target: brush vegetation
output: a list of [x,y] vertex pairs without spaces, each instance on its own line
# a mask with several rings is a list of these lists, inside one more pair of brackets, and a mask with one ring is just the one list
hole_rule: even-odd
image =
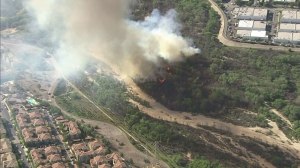
[[[290,135],[299,138],[300,103],[299,99],[300,79],[300,60],[299,53],[249,49],[226,47],[219,43],[216,38],[219,30],[219,17],[209,6],[207,1],[189,0],[176,0],[174,1],[152,1],[142,2],[145,7],[150,4],[155,8],[160,8],[162,11],[170,8],[176,8],[180,19],[183,25],[183,31],[184,36],[191,37],[197,47],[201,48],[202,53],[192,57],[181,63],[170,66],[170,71],[165,77],[166,81],[164,84],[154,81],[138,82],[139,86],[150,95],[170,109],[181,111],[189,111],[196,114],[199,113],[212,116],[220,116],[231,112],[231,109],[240,108],[249,109],[258,113],[260,117],[259,120],[270,117],[266,103],[279,110],[295,124],[293,130],[288,131]],[[141,10],[137,14],[142,15]],[[147,10],[151,11],[151,9],[144,7]]]

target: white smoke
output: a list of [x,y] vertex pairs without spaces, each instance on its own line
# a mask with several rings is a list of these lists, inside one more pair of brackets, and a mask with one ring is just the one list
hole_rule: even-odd
[[130,76],[152,75],[155,67],[159,67],[160,60],[163,59],[169,62],[181,61],[185,57],[193,55],[200,52],[199,49],[192,47],[190,42],[180,35],[181,26],[176,19],[176,10],[169,10],[165,15],[161,15],[158,10],[154,10],[151,14],[142,21],[133,21],[129,19],[130,9],[132,2],[129,0],[90,0],[86,1],[80,0],[29,0],[27,4],[28,10],[32,12],[41,28],[51,28],[52,38],[58,42],[60,47],[57,51],[62,57],[65,62],[73,64],[82,62],[86,58],[85,56],[87,51],[93,51],[99,57],[119,67],[121,71]]

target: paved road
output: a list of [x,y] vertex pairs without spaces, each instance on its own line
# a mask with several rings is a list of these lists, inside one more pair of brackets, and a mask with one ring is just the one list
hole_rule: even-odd
[[[226,32],[228,25],[228,20],[224,12],[223,11],[217,4],[214,0],[207,0],[210,2],[211,6],[220,16],[220,20],[221,24],[218,36],[219,41],[223,44],[227,46],[234,47],[245,48],[249,48],[267,50],[271,50],[269,49],[280,51],[289,51],[290,48],[289,47],[277,46],[268,45],[256,44],[245,43],[233,41],[226,37]],[[291,48],[292,51],[296,52],[300,52],[300,48]]]
[[20,141],[17,135],[16,136],[16,131],[13,126],[11,122],[9,113],[9,109],[7,109],[7,107],[5,103],[5,99],[2,103],[1,101],[1,110],[2,118],[8,122],[8,130],[7,135],[8,133],[8,138],[9,138],[13,146],[13,142],[16,142],[15,145],[18,149],[19,153],[15,155],[20,155],[20,159],[22,160],[24,164],[24,168],[28,168],[30,167],[28,162],[24,151],[20,143]]

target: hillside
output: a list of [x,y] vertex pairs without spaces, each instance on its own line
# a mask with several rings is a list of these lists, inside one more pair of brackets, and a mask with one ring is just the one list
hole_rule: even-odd
[[[220,118],[224,115],[232,112],[232,109],[241,108],[248,109],[257,112],[260,116],[260,120],[268,118],[279,121],[283,128],[285,124],[269,112],[266,103],[283,112],[290,120],[294,122],[294,131],[286,131],[299,138],[299,131],[300,107],[299,97],[300,81],[300,58],[298,53],[289,52],[289,53],[267,50],[241,49],[222,46],[216,39],[219,25],[217,14],[211,9],[206,1],[186,0],[178,0],[176,1],[155,3],[158,1],[143,3],[143,9],[147,9],[152,7],[165,9],[170,8],[176,8],[183,25],[183,34],[188,37],[192,37],[196,46],[202,49],[202,53],[189,58],[185,61],[176,65],[169,64],[165,71],[167,72],[165,76],[157,78],[157,81],[144,81],[136,80],[140,87],[144,89],[147,93],[169,108],[174,110],[185,111],[204,114]],[[161,78],[165,79],[164,83],[159,82]],[[142,15],[141,10],[137,15]],[[149,7],[150,4],[154,6]]]

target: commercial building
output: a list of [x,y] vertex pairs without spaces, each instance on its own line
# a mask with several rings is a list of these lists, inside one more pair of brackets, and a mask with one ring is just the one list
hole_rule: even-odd
[[292,32],[296,31],[296,24],[288,23],[280,23],[279,27],[279,31],[282,32]]
[[273,0],[273,2],[278,3],[295,3],[297,1],[295,0]]
[[239,20],[238,25],[238,27],[236,28],[241,29],[250,29],[251,30],[253,26],[254,22],[253,20]]
[[300,43],[300,33],[283,32],[278,32],[277,37],[274,38],[274,41],[278,43]]
[[280,43],[284,42],[283,43],[291,42],[293,39],[293,34],[288,32],[278,32],[277,37],[274,38],[275,43],[276,42],[282,42]]
[[237,37],[240,37],[244,39],[248,39],[253,40],[258,39],[262,39],[264,40],[268,38],[267,34],[266,36],[266,31],[264,30],[237,30],[237,34],[236,32]]
[[294,43],[298,43],[299,45],[300,41],[300,33],[293,33],[293,41]]
[[281,13],[281,22],[284,23],[300,23],[300,11],[294,10],[283,10]]
[[266,30],[267,23],[264,21],[255,21],[254,20],[252,29],[255,30]]
[[254,10],[252,19],[255,20],[266,20],[268,12],[268,9],[259,8],[255,8]]
[[251,38],[256,39],[266,39],[269,37],[266,35],[266,31],[262,30],[264,31],[260,30],[252,30],[251,33]]
[[235,8],[232,13],[233,14],[235,18],[242,20],[266,20],[267,15],[268,13],[268,9],[256,8],[247,7],[244,7],[240,8]]
[[266,22],[262,21],[246,20],[239,20],[238,24],[237,29],[246,30],[265,30],[266,28],[266,24],[267,26]]
[[251,38],[251,30],[237,30],[236,35],[238,37],[245,38],[246,39]]

